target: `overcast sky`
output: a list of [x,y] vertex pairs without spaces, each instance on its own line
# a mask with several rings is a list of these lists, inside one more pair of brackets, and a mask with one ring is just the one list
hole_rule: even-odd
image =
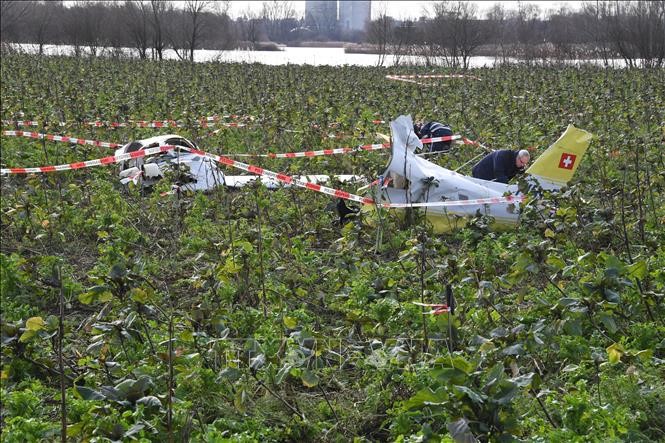
[[[381,12],[385,10],[388,15],[398,19],[417,18],[424,15],[428,15],[427,11],[432,9],[433,1],[372,1],[372,14],[373,18]],[[247,12],[256,14],[261,11],[263,1],[246,1],[232,0],[230,4],[229,14],[235,18],[243,15]],[[574,11],[581,8],[583,2],[579,1],[526,1],[522,3],[531,3],[539,5],[542,13],[552,9],[559,9],[562,5]],[[473,1],[478,7],[480,13],[483,14],[492,6],[496,3],[502,3],[506,9],[517,9],[518,1]],[[291,1],[298,17],[304,16],[305,6],[305,1]]]

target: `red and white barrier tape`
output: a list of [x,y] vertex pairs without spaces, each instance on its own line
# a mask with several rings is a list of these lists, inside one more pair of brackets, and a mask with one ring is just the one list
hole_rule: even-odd
[[446,141],[463,140],[467,140],[462,137],[463,136],[457,135],[454,135],[450,136],[446,136],[427,138],[420,139],[420,141],[424,144],[428,144],[438,142]]
[[[24,120],[2,120],[2,125],[11,125],[23,127],[28,127],[32,126],[33,127],[41,126],[44,124],[38,121]],[[68,123],[64,122],[49,122],[49,124],[56,124],[59,126],[64,126]]]
[[19,131],[2,131],[2,135],[6,136],[27,137],[27,138],[42,139],[53,141],[68,143],[83,145],[90,145],[99,147],[118,148],[122,146],[122,144],[85,139],[76,138],[74,137],[53,135],[35,132]]
[[218,121],[222,119],[227,119],[238,120],[240,119],[253,121],[256,117],[249,115],[227,114],[229,115],[217,115],[201,117],[199,120],[202,121]]
[[390,144],[385,143],[383,144],[376,144],[364,145],[353,148],[349,147],[309,151],[298,152],[280,153],[272,153],[260,155],[271,158],[287,158],[310,157],[326,155],[342,154],[351,152],[364,150],[367,151],[378,150],[390,148]]
[[[331,134],[327,137],[334,138],[341,138],[345,135],[339,133],[337,134]],[[372,120],[373,124],[377,125],[387,123],[383,120]],[[326,126],[329,128],[337,128],[339,125],[339,123],[331,123]],[[221,128],[213,131],[208,134],[209,136],[217,134],[221,132]],[[311,126],[312,128],[319,129],[322,127],[316,123],[312,123]],[[288,129],[283,129],[283,131],[288,132],[302,132],[300,131],[292,130]],[[232,122],[224,125],[227,126],[233,126]]]
[[408,79],[440,79],[463,78],[467,78],[477,80],[481,80],[481,78],[472,75],[460,74],[437,74],[421,75],[417,74],[409,75],[401,75],[395,74],[393,75],[386,75],[386,79],[395,80],[405,81]]
[[433,304],[429,303],[411,302],[414,304],[420,306],[434,308],[429,311],[425,312],[422,314],[441,315],[439,314],[447,313],[451,311],[450,307],[446,304]]
[[[180,128],[189,127],[189,125],[180,121],[168,120],[162,121],[140,121],[118,122],[109,122],[103,121],[85,122],[86,125],[97,127],[110,127],[114,128],[121,127],[156,128]],[[195,123],[195,126],[205,128],[216,126],[233,127],[243,127],[247,125],[243,123],[228,123],[212,121],[200,121]]]
[[[153,121],[143,120],[130,120],[119,122],[103,121],[99,120],[95,121],[84,121],[83,124],[88,126],[99,127],[122,128],[126,127],[155,128],[184,127],[188,126],[184,121],[170,120]],[[255,121],[256,117],[249,115],[228,114],[226,115],[216,115],[200,117],[196,119],[196,126],[207,128],[213,126],[236,127],[241,127],[248,126],[244,123],[232,122],[223,122],[220,120],[229,119],[234,120]],[[35,127],[42,126],[47,122],[43,122],[28,120],[2,120],[2,124],[22,127],[29,126]],[[76,123],[76,121],[49,122],[52,125],[64,126]],[[385,124],[386,120],[372,120],[372,124]],[[340,123],[330,123],[327,127],[332,128],[337,127]],[[318,128],[318,124],[315,123],[311,126]],[[214,133],[220,132],[216,130]]]
[[97,166],[112,164],[131,159],[139,158],[169,151],[179,147],[169,145],[165,145],[144,150],[140,150],[129,153],[80,162],[58,165],[27,168],[4,168],[0,169],[0,175],[11,174],[20,174],[43,173],[78,169]]
[[[340,154],[359,151],[367,151],[380,150],[390,148],[390,144],[385,143],[383,144],[374,144],[358,146],[353,148],[349,147],[309,151],[282,153],[256,154],[225,154],[230,157],[255,157],[278,158],[298,158]],[[122,144],[64,136],[24,131],[2,131],[2,135],[40,139],[44,139],[52,141],[111,148],[116,149],[122,146]],[[461,140],[463,144],[479,144],[459,135],[447,136],[421,139],[421,143],[433,143],[443,141],[452,141]]]
[[[183,123],[173,120],[152,121],[138,120],[128,120],[123,122],[95,121],[84,121],[83,124],[98,127],[127,127],[131,126],[161,128],[162,127],[178,127],[173,125],[182,124]],[[211,122],[217,123],[224,119],[229,119],[236,120],[240,119],[253,121],[255,117],[250,115],[246,116],[242,116],[237,114],[230,114],[226,115],[216,115],[200,117],[196,119],[200,124],[205,125]],[[2,120],[2,125],[31,126],[40,126],[44,124],[38,121],[26,120]],[[52,124],[57,124],[60,126],[76,123],[75,121],[61,121],[59,122],[49,122]],[[230,123],[227,124],[234,126]]]
[[[256,154],[226,154],[230,157],[256,157],[279,158],[294,158],[311,157],[327,155],[342,154],[358,151],[367,151],[380,150],[390,148],[390,143],[357,146],[353,148],[349,147],[309,151],[282,153]],[[2,131],[2,135],[40,139],[44,139],[52,141],[112,148],[116,149],[122,146],[122,144],[93,140],[83,139],[67,136],[61,136],[34,132],[20,131]],[[431,143],[445,141],[461,140],[465,144],[476,144],[478,143],[457,135],[448,136],[420,139],[424,143]]]
[[[83,122],[84,125],[95,127],[116,128],[132,127],[143,128],[179,128],[188,127],[189,125],[182,122],[171,120],[166,120],[162,121],[134,121],[120,122],[98,121],[91,121]],[[215,126],[234,127],[245,127],[246,123],[238,123],[232,122],[228,123],[215,121],[204,121],[195,122],[195,126],[206,128]],[[42,123],[35,121],[20,120],[16,121],[12,120],[2,120],[2,124],[22,127],[29,126],[35,127],[42,126]],[[58,122],[58,126],[67,126],[66,122]]]
[[390,76],[385,76],[389,79],[394,80],[411,83],[423,86],[426,86],[426,84],[422,82],[420,82],[416,80],[404,78],[394,78]]
[[[342,124],[338,122],[332,122],[327,125],[328,128],[336,128],[338,127]],[[375,119],[370,122],[376,125],[386,123],[386,121],[382,120]],[[321,127],[322,126],[317,123],[312,123],[311,126],[312,127],[316,129],[320,129]]]
[[[360,151],[372,151],[377,150],[388,149],[392,146],[388,143],[384,143],[382,144],[375,144],[363,145],[356,147],[349,147],[309,151],[281,153],[257,154],[228,154],[228,156],[241,157],[257,157],[280,158],[296,158],[322,156],[326,155],[343,154]],[[445,141],[462,140],[466,144],[472,144],[471,141],[459,135],[454,135],[452,136],[446,136],[421,139],[421,143],[431,143]]]
[[467,200],[444,201],[436,202],[399,203],[388,203],[383,205],[383,207],[395,208],[440,207],[463,206],[474,206],[478,205],[522,202],[525,198],[521,196],[511,196],[499,197],[495,197]]
[[291,184],[318,192],[347,200],[355,201],[364,204],[374,204],[374,201],[370,198],[360,196],[336,189],[331,188],[283,174],[274,172],[266,169],[234,160],[227,157],[217,155],[198,150],[189,150],[190,152],[213,159],[219,163],[230,166],[261,176],[265,176],[283,183]]

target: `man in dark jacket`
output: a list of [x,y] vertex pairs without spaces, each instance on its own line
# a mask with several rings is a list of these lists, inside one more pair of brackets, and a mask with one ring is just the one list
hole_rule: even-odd
[[498,150],[492,152],[479,161],[472,169],[472,177],[485,180],[506,183],[511,179],[519,172],[523,171],[530,159],[530,153],[526,150],[515,151],[511,150]]
[[[453,133],[449,125],[447,125],[437,122],[432,121],[425,124],[419,123],[414,124],[414,132],[420,139],[425,138],[431,138],[448,136],[452,136]],[[451,141],[439,141],[431,144],[430,147],[429,152],[449,152],[451,145]]]

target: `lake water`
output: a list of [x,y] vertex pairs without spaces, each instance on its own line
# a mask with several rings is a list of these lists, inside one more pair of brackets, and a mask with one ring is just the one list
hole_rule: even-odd
[[[351,65],[356,66],[378,66],[382,58],[376,54],[351,54],[345,53],[343,48],[297,47],[287,47],[280,51],[258,51],[236,50],[221,51],[217,50],[195,50],[194,56],[195,62],[208,62],[212,61],[250,63],[260,63],[268,65],[304,64],[316,66],[324,65],[335,66]],[[425,60],[421,57],[386,55],[383,61],[383,66],[394,66],[397,60],[400,64],[423,65]],[[45,45],[44,52],[48,55],[71,55],[75,52],[72,46],[63,45]],[[483,67],[493,67],[498,60],[493,57],[484,57],[479,56],[470,58],[470,67],[474,68]],[[28,53],[38,53],[38,45],[22,44],[14,46]],[[179,58],[174,50],[164,50],[164,58],[175,60]],[[610,60],[611,66],[617,68],[625,67],[624,60]],[[137,56],[137,52],[130,48],[122,48],[122,53],[127,56]],[[595,59],[593,60],[584,60],[583,63],[602,65],[604,61]],[[580,60],[572,60],[565,62],[571,64],[579,64]],[[83,47],[84,54],[89,53],[88,48]],[[509,59],[509,62],[518,62],[518,59]],[[103,50],[110,53],[111,49],[107,48]]]

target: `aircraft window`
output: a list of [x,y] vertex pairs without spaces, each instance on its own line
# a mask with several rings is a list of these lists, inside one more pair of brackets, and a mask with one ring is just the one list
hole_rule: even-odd
[[183,146],[192,149],[196,149],[193,145],[189,143],[185,140],[181,138],[174,138],[166,140],[166,144],[179,146]]
[[133,142],[132,141],[126,149],[125,148],[125,153],[128,153],[137,151],[141,149],[142,147],[141,143],[136,141]]
[[469,197],[466,195],[459,193],[458,192],[459,200],[469,200]]

